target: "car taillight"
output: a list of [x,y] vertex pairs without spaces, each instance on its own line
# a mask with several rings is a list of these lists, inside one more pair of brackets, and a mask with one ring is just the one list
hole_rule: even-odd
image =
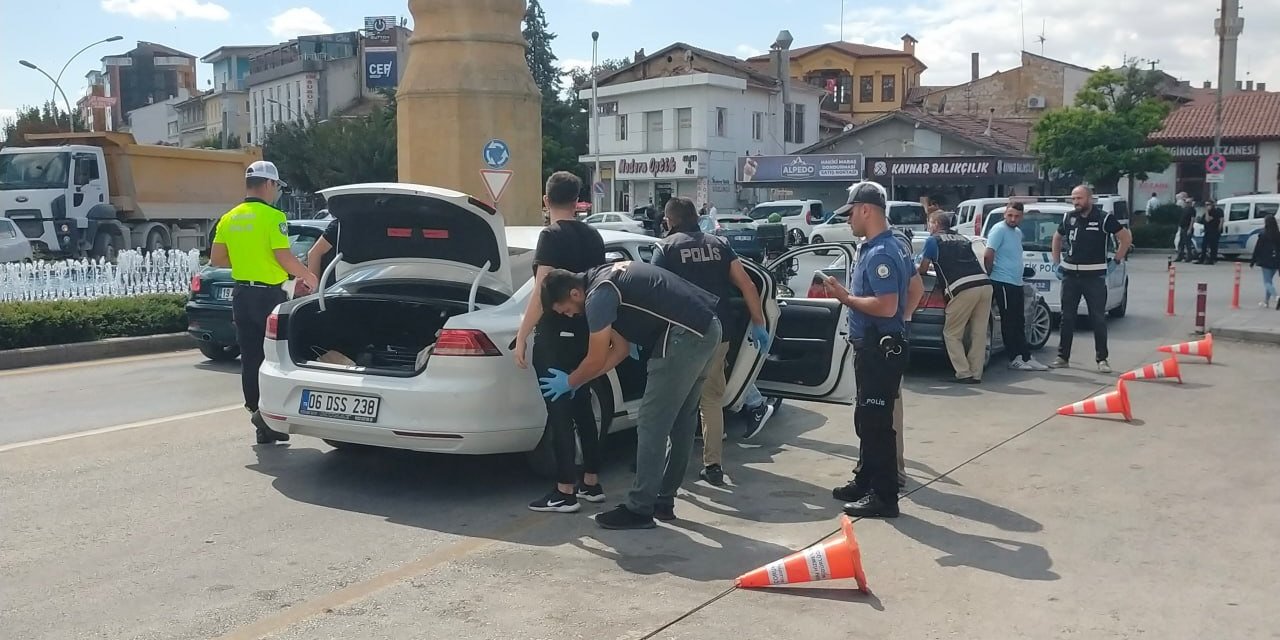
[[434,346],[433,355],[440,356],[498,356],[502,354],[488,337],[482,331],[471,329],[445,329],[440,334]]
[[940,285],[936,285],[924,299],[919,308],[932,308],[945,309],[946,303],[944,292]]
[[191,279],[190,285],[190,289],[191,293],[196,294],[201,292],[202,288],[203,280],[201,274],[194,274]]
[[279,314],[273,312],[267,317],[265,339],[278,340],[279,318]]

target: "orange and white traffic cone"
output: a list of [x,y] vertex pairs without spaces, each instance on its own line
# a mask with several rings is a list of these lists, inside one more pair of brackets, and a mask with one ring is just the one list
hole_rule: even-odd
[[1174,356],[1153,364],[1149,364],[1137,369],[1132,370],[1124,373],[1120,376],[1120,380],[1132,380],[1166,378],[1176,378],[1178,383],[1182,383],[1179,366],[1176,356]]
[[1167,353],[1183,355],[1191,355],[1205,357],[1208,363],[1212,363],[1213,340],[1211,332],[1201,340],[1170,345],[1159,346],[1158,351]]
[[817,544],[744,574],[736,579],[736,586],[742,588],[752,588],[846,578],[854,578],[860,591],[870,594],[862,565],[859,546],[854,535],[851,519],[846,515],[841,515],[841,534],[837,537]]
[[1089,415],[1115,413],[1123,414],[1125,421],[1132,421],[1132,414],[1125,380],[1119,380],[1115,391],[1103,394],[1059,408],[1057,412],[1060,415]]

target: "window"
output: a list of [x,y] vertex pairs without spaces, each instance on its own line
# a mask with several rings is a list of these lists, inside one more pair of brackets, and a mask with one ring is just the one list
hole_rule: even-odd
[[881,99],[882,102],[892,102],[896,100],[896,76],[887,74],[882,76]]
[[802,144],[805,142],[805,135],[804,117],[805,105],[799,104],[790,104],[786,106],[784,118],[784,142]]
[[677,115],[678,127],[677,146],[681,149],[688,149],[692,148],[692,108],[677,109]]
[[752,123],[752,139],[758,141],[763,140],[764,118],[764,112],[753,112]]
[[718,107],[716,109],[716,135],[719,137],[727,137],[728,121],[728,108]]
[[852,85],[853,79],[851,75],[843,74],[838,79],[837,90],[838,104],[843,105],[848,105],[852,104]]
[[591,216],[590,216],[582,221],[586,224],[596,224],[604,222],[605,214],[596,214]]
[[1253,218],[1256,219],[1262,219],[1269,215],[1277,215],[1277,212],[1280,211],[1280,203],[1270,202],[1259,202],[1255,204]]
[[168,136],[174,136],[178,134],[178,126],[176,122],[168,122]]
[[617,140],[624,141],[628,139],[627,133],[628,133],[628,114],[619,114],[617,117]]
[[927,216],[923,205],[916,203],[890,205],[889,214],[889,221],[891,225],[922,225],[926,223]]
[[664,147],[663,135],[664,131],[664,115],[663,111],[650,111],[644,113],[645,121],[645,130],[646,134],[645,145],[645,150],[651,152],[662,151]]
[[1227,220],[1230,221],[1238,221],[1245,220],[1249,218],[1251,204],[1246,202],[1247,203],[1234,203],[1230,205]]
[[866,103],[873,102],[874,98],[874,77],[869,75],[860,76],[859,83],[859,102]]

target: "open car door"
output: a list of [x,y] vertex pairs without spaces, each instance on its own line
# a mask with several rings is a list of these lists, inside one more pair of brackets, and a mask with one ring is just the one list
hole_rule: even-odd
[[[748,383],[754,380],[764,365],[768,353],[760,351],[755,344],[746,339],[746,331],[750,324],[750,316],[742,299],[735,294],[734,304],[740,306],[732,319],[723,319],[725,336],[733,346],[727,355],[726,387],[723,407],[732,411],[740,410]],[[776,285],[772,276],[766,268],[750,260],[739,260],[760,293],[766,327],[772,337],[780,319],[780,307],[776,297]]]
[[[778,297],[779,315],[770,350],[755,379],[758,389],[766,396],[848,405],[852,404],[856,390],[852,366],[853,348],[849,342],[845,307],[835,299],[823,298]],[[778,285],[786,285],[793,292],[807,292],[810,275],[798,275],[799,257],[831,252],[845,265],[844,282],[848,282],[854,260],[853,246],[842,243],[826,243],[798,248],[783,254],[767,265]],[[785,294],[788,290],[778,287]]]

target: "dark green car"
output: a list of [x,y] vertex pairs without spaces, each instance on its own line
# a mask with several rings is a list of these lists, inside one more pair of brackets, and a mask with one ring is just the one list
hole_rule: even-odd
[[[240,355],[232,317],[232,294],[235,286],[231,276],[231,269],[206,267],[192,278],[189,297],[186,307],[188,322],[188,332],[197,342],[198,347],[204,356],[215,361],[228,361],[236,359]],[[308,252],[318,240],[330,221],[326,220],[295,220],[289,222],[289,237],[293,254],[304,261]]]

